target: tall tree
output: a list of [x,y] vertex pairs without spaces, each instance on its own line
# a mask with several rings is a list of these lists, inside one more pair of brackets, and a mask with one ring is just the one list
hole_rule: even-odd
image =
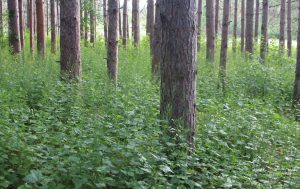
[[24,47],[24,28],[25,30],[24,25],[25,27],[24,23],[23,10],[23,0],[18,0],[19,12],[19,23],[20,27],[19,25],[20,31],[20,37],[21,49],[25,48]]
[[292,16],[292,12],[291,8],[292,10],[291,0],[287,0],[288,4],[287,2],[287,44],[288,52],[288,56],[291,56],[292,52],[292,25],[291,21]]
[[60,32],[61,36],[60,44],[61,58],[61,73],[63,78],[67,79],[76,80],[80,80],[82,73],[81,65],[80,44],[80,0],[63,0],[60,2],[61,12],[61,28]]
[[108,74],[110,79],[112,79],[117,85],[118,65],[118,31],[119,11],[119,0],[109,0],[108,3],[108,41],[107,56],[107,60]]
[[119,23],[118,21],[119,27],[118,25],[119,32],[119,36],[122,41],[122,35],[123,37],[122,30],[122,21],[121,10],[122,8],[120,4],[120,0],[119,3],[119,16],[118,14]]
[[51,14],[51,51],[52,53],[56,53],[57,46],[57,42],[56,27],[57,14],[56,11],[56,0],[49,0],[51,1],[50,4],[51,4],[50,6],[51,12],[50,10]]
[[238,0],[235,0],[234,7],[234,17],[233,32],[233,45],[232,43],[233,52],[236,52],[237,42],[237,22],[238,6]]
[[285,47],[285,13],[286,15],[285,10],[285,8],[286,0],[281,0],[280,11],[280,30],[279,45],[280,51],[283,52]]
[[7,4],[9,19],[9,43],[12,48],[12,52],[15,53],[19,53],[21,50],[20,38],[19,21],[18,2],[18,0],[11,0],[7,1],[8,5]]
[[153,35],[153,39],[152,43],[153,49],[152,54],[153,52],[152,63],[152,75],[155,77],[153,78],[158,78],[159,76],[160,71],[161,53],[161,46],[162,30],[161,26],[162,26],[161,20],[160,13],[161,0],[156,0],[155,9],[155,21]]
[[298,0],[298,25],[297,42],[297,58],[296,65],[295,76],[294,89],[294,93],[293,97],[294,99],[294,103],[299,104],[300,100],[300,0]]
[[37,28],[37,48],[39,55],[45,57],[46,52],[46,48],[45,31],[45,19],[44,4],[44,0],[36,0],[36,4]]
[[0,0],[0,37],[4,36],[3,35],[3,11],[2,0]]
[[265,56],[267,51],[268,41],[268,23],[269,1],[267,0],[263,0],[263,8],[262,17],[261,34],[261,43],[260,56],[263,61],[264,63],[265,61]]
[[103,22],[104,28],[104,34],[105,44],[107,44],[108,33],[107,28],[108,30],[107,25],[107,0],[103,0],[103,16],[104,24]]
[[206,29],[207,43],[206,58],[207,62],[211,62],[214,63],[215,59],[215,24],[214,5],[214,1],[210,0],[206,0]]
[[[162,119],[169,120],[171,127],[175,128],[180,125],[184,126],[188,132],[187,135],[187,140],[191,147],[194,146],[196,109],[196,78],[197,32],[197,7],[196,0],[161,0],[161,7],[162,29],[162,47],[163,51],[161,51],[161,108],[160,110]],[[182,24],[178,28],[178,23]]]
[[245,49],[245,0],[240,0],[242,1],[241,4],[241,51],[243,52]]
[[139,6],[139,0],[132,0],[132,26],[134,41],[134,45],[137,46],[139,45],[140,41],[140,23]]
[[255,29],[254,34],[255,40],[257,43],[258,39],[258,35],[259,21],[260,4],[260,1],[258,0],[256,0],[256,4],[255,15]]
[[84,39],[84,23],[83,20],[84,22],[83,14],[84,10],[83,12],[84,8],[84,3],[81,3],[85,1],[84,0],[80,0],[80,8],[81,6],[80,11],[80,18],[81,22],[80,26],[81,34],[81,39]]
[[127,43],[127,34],[128,36],[127,31],[128,31],[127,26],[128,22],[127,24],[128,20],[128,7],[127,0],[124,0],[123,9],[123,37],[122,39],[123,45],[126,49]]
[[95,22],[96,18],[95,13],[95,0],[90,0],[90,11],[89,9],[90,15],[90,43],[94,44],[95,40]]
[[219,0],[215,0],[215,7],[214,5],[215,9],[215,34],[217,38],[218,35],[219,21],[219,5],[220,1]]
[[253,51],[253,25],[254,7],[254,0],[247,0],[246,15],[246,27],[245,36],[246,34],[245,48],[246,52],[251,53],[252,55]]
[[147,3],[147,19],[146,28],[146,32],[150,37],[151,38],[153,32],[154,22],[154,0],[148,0]]
[[34,51],[34,29],[35,31],[34,26],[34,0],[30,0],[29,3],[30,3],[29,6],[29,13],[30,17],[29,21],[30,37],[30,51],[32,55]]
[[201,32],[202,16],[203,11],[202,8],[202,0],[198,0],[198,12],[197,10],[198,18],[198,40],[197,38],[198,43],[197,48],[198,46],[198,51],[200,50],[201,46]]
[[230,21],[229,23],[230,7],[230,0],[224,0],[223,7],[223,12],[222,31],[221,49],[220,58],[220,68],[219,75],[221,87],[223,94],[225,92],[226,76],[227,58],[228,56],[228,33],[229,27]]
[[88,33],[89,29],[88,24],[88,17],[89,9],[88,4],[89,4],[88,0],[84,0],[84,28],[85,32],[84,36],[85,46],[89,45],[88,44]]

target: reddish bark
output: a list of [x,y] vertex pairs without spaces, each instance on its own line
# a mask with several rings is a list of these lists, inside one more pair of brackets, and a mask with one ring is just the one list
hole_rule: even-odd
[[45,31],[45,20],[44,15],[45,17],[44,8],[44,0],[36,0],[36,5],[37,23],[37,49],[40,56],[45,57],[46,52],[46,48]]
[[215,24],[214,5],[214,1],[210,0],[206,0],[206,29],[207,43],[206,58],[207,62],[215,63]]
[[24,31],[25,27],[24,29],[25,24],[24,23],[23,8],[23,0],[18,0],[19,12],[19,23],[20,27],[19,25],[20,31],[20,37],[21,49],[25,48],[24,47]]
[[8,19],[9,25],[9,43],[12,48],[12,53],[19,53],[21,50],[20,38],[19,19],[18,4],[18,0],[9,0],[7,1],[8,5],[8,9],[9,21]]

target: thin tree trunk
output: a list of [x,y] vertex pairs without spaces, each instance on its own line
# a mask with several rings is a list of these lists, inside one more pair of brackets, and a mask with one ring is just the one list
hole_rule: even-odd
[[44,9],[44,0],[36,0],[36,5],[37,23],[37,49],[40,56],[45,57],[46,51],[45,31],[45,21],[44,14],[45,16]]
[[20,53],[21,49],[20,38],[19,19],[18,4],[18,0],[8,0],[7,3],[9,19],[9,43],[12,48],[12,53]]
[[140,41],[140,25],[139,8],[139,0],[132,0],[132,26],[134,42],[135,47],[137,47],[139,45]]
[[61,24],[60,19],[61,21],[60,16],[60,7],[59,0],[57,0],[57,33],[59,36],[60,32],[60,22]]
[[256,10],[255,15],[255,30],[254,35],[256,43],[258,40],[258,34],[259,22],[259,18],[260,4],[259,0],[256,0],[256,7],[255,12]]
[[55,54],[56,53],[57,45],[56,27],[57,14],[56,11],[56,0],[51,0],[50,4],[51,4],[51,32],[51,52]]
[[246,52],[250,53],[251,55],[253,52],[253,25],[254,7],[254,0],[247,0],[246,15],[246,34],[245,32],[246,37],[246,41],[245,48]]
[[89,32],[88,23],[88,11],[89,13],[88,8],[88,0],[84,0],[84,21],[85,37],[85,46],[89,45],[88,44],[88,30]]
[[296,69],[295,74],[294,91],[294,96],[293,94],[294,102],[297,106],[298,105],[300,101],[300,0],[298,0],[298,25],[297,42],[297,54]]
[[285,8],[286,0],[281,0],[280,17],[280,31],[279,46],[280,52],[282,52],[283,54],[285,47],[285,13],[286,15],[285,10]]
[[[197,6],[195,0],[171,0],[173,1],[162,0],[161,8],[162,28],[162,36],[161,67],[161,106],[160,111],[162,119],[169,120],[171,127],[175,128],[181,124],[187,131],[187,141],[191,148],[193,146],[195,141],[196,109],[196,76],[197,42],[197,19],[196,10]],[[178,23],[181,23],[181,27],[178,27]]]
[[30,0],[27,0],[27,19],[26,26],[29,31],[30,29],[30,13],[29,15],[30,9]]
[[61,72],[62,78],[74,80],[81,80],[81,76],[82,72],[81,67],[80,42],[80,0],[63,0],[60,2],[61,12],[61,39],[60,44],[61,50]]
[[95,40],[95,10],[94,1],[96,0],[90,0],[90,43],[94,44]]
[[214,1],[210,0],[206,0],[206,29],[207,43],[206,58],[207,62],[215,63],[215,26],[214,5]]
[[216,39],[218,37],[218,33],[219,23],[219,0],[215,0],[215,31]]
[[23,9],[23,0],[18,0],[19,12],[19,23],[20,27],[19,25],[20,31],[20,39],[21,49],[25,48],[24,47],[24,24]]
[[153,32],[154,22],[154,0],[148,0],[147,5],[147,18],[146,29],[146,33],[150,36],[150,40],[151,42],[151,37]]
[[127,29],[127,36],[128,42],[130,40],[130,36],[129,23],[129,18],[127,14],[127,21],[126,19]]
[[81,35],[81,39],[84,39],[84,24],[83,20],[84,22],[83,16],[84,4],[82,2],[85,0],[80,0],[80,8],[81,6],[80,11],[80,18],[81,22],[80,27]]
[[223,9],[223,13],[222,32],[221,48],[220,59],[220,70],[219,75],[222,92],[225,93],[226,77],[227,66],[228,48],[228,33],[229,27],[230,21],[229,23],[230,7],[230,0],[224,0]]
[[198,51],[200,51],[201,45],[201,30],[202,32],[201,28],[202,14],[203,13],[202,6],[202,0],[198,0],[198,13],[197,11],[198,15],[198,40],[197,38],[198,43],[197,48],[198,46]]
[[118,16],[119,22],[118,23],[119,27],[118,25],[119,33],[119,37],[122,42],[122,35],[123,37],[122,30],[122,22],[121,9],[120,0],[119,2],[119,12]]
[[34,0],[30,0],[29,9],[29,13],[30,17],[29,21],[30,37],[30,51],[32,55],[34,52]]
[[3,11],[2,0],[0,0],[0,37],[4,36],[3,35]]
[[127,33],[128,29],[127,28],[128,14],[127,9],[128,9],[127,7],[128,3],[127,5],[127,0],[124,0],[123,11],[123,45],[125,49],[127,46],[127,38],[128,40],[127,35],[128,35]]
[[107,46],[107,40],[108,36],[107,29],[107,0],[103,0],[103,12],[104,26],[104,35],[105,43]]
[[108,26],[108,35],[107,62],[108,72],[109,78],[115,82],[115,86],[117,84],[118,68],[118,30],[119,10],[119,0],[109,0],[108,3],[108,19],[109,17]]
[[234,54],[236,52],[237,44],[237,22],[238,6],[238,0],[235,0],[234,7],[234,18],[233,33],[233,42],[232,46]]
[[161,46],[162,30],[161,26],[162,26],[160,15],[160,12],[161,0],[156,0],[155,9],[155,21],[153,35],[153,47],[152,54],[153,52],[152,63],[152,74],[155,80],[159,77],[160,68],[161,56]]
[[263,61],[264,64],[265,62],[265,57],[267,52],[268,42],[268,20],[269,4],[268,0],[263,0],[263,9],[262,18],[261,35],[261,43],[260,56]]
[[242,1],[241,8],[241,51],[243,52],[245,49],[245,0],[240,0]]
[[48,37],[49,34],[49,0],[45,0],[46,2],[46,33]]
[[287,2],[287,40],[288,56],[290,57],[292,53],[292,28],[291,24],[293,23],[291,23],[292,11],[291,0],[287,0],[288,4]]

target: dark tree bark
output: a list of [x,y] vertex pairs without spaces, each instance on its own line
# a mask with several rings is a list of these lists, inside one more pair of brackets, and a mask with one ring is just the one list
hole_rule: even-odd
[[[298,0],[298,25],[297,42],[297,54],[296,69],[295,74],[294,91],[293,97],[294,99],[294,103],[297,105],[299,105],[300,99],[300,0]],[[296,119],[299,119],[299,116],[297,116],[298,118]]]
[[24,25],[25,27],[24,23],[23,10],[23,0],[18,0],[19,12],[19,23],[20,27],[19,25],[20,31],[20,39],[21,49],[25,48],[24,47],[24,28],[25,30]]
[[12,48],[12,53],[19,53],[21,50],[20,38],[19,19],[18,4],[18,0],[9,0],[7,1],[8,5],[9,23],[9,43]]
[[34,29],[35,31],[34,26],[34,0],[30,0],[29,9],[29,13],[30,17],[29,21],[30,37],[30,51],[32,55],[34,51]]
[[25,16],[27,16],[26,20],[27,18],[26,26],[29,31],[30,27],[30,13],[29,15],[30,9],[30,0],[27,0],[27,15]]
[[45,31],[45,20],[44,15],[45,17],[44,8],[44,0],[36,0],[36,5],[37,23],[37,49],[40,56],[45,57],[46,52],[46,48]]
[[118,66],[118,35],[119,7],[119,0],[109,0],[108,3],[108,19],[109,17],[108,24],[108,41],[107,56],[107,60],[108,74],[109,78],[115,82],[115,86],[117,84]]
[[80,0],[63,0],[60,2],[61,12],[61,39],[60,43],[61,53],[61,72],[62,78],[66,79],[75,80],[81,80],[81,73],[82,75],[81,66],[80,43]]
[[255,30],[254,35],[256,43],[258,40],[258,34],[259,22],[259,18],[260,4],[259,0],[256,0],[256,7],[255,12],[256,10],[255,15]]
[[215,0],[215,31],[216,39],[218,35],[219,21],[219,0]]
[[268,20],[269,4],[268,0],[263,0],[263,9],[262,18],[261,35],[261,43],[260,56],[263,61],[264,63],[265,61],[265,57],[267,52],[268,42]]
[[150,40],[151,42],[152,32],[153,34],[154,20],[154,0],[148,0],[147,3],[147,18],[146,29],[146,33],[150,36]]
[[197,48],[198,46],[198,51],[200,51],[201,45],[201,30],[202,32],[201,27],[202,21],[201,23],[202,19],[202,12],[203,14],[202,5],[202,0],[198,0],[198,12],[197,10],[198,18],[198,40],[197,38],[198,43]]
[[108,27],[107,29],[107,0],[103,0],[103,16],[104,24],[103,22],[104,26],[104,34],[105,44],[107,45],[108,32],[107,31]]
[[224,0],[223,8],[223,12],[222,31],[221,49],[220,58],[220,70],[219,75],[221,88],[223,92],[224,93],[225,93],[226,77],[227,64],[228,50],[228,33],[229,27],[230,21],[229,23],[230,7],[230,0]]
[[187,141],[192,148],[194,144],[195,131],[196,103],[195,104],[196,92],[196,72],[197,38],[197,9],[196,0],[161,0],[162,31],[161,64],[161,110],[160,110],[162,119],[169,120],[171,127],[175,128],[180,125],[184,126],[188,130]]
[[285,8],[286,0],[281,0],[280,16],[280,31],[279,46],[280,51],[283,53],[285,48],[285,13],[286,15],[285,10]]
[[118,22],[119,36],[119,37],[122,42],[122,35],[123,37],[122,30],[122,21],[121,10],[122,8],[120,4],[120,0],[119,2],[119,12],[118,17],[119,21]]
[[51,9],[50,13],[51,11],[51,52],[55,54],[56,52],[57,47],[57,43],[56,26],[57,15],[56,10],[56,0],[51,0],[50,5],[51,3],[50,9]]
[[215,24],[214,5],[214,1],[210,0],[206,0],[206,29],[207,43],[206,58],[207,62],[215,63]]
[[292,10],[291,0],[287,0],[288,4],[287,2],[287,40],[288,56],[290,57],[292,53],[292,27],[291,22],[292,12],[291,8]]
[[48,0],[44,0],[46,1],[46,33],[48,37],[49,34],[49,1]]
[[240,0],[242,1],[241,6],[241,51],[243,52],[245,49],[245,0]]
[[140,41],[140,24],[139,7],[139,0],[132,0],[132,28],[133,32],[134,44],[136,47],[139,45]]
[[0,0],[0,37],[4,36],[3,35],[3,11],[2,0]]
[[237,22],[238,6],[238,0],[235,0],[234,7],[234,17],[233,32],[233,41],[232,48],[234,53],[236,52],[237,44]]
[[90,12],[89,10],[90,14],[90,43],[94,44],[95,40],[95,18],[96,20],[95,14],[95,10],[94,1],[96,0],[90,0]]
[[60,6],[59,1],[61,0],[57,0],[57,35],[60,34],[60,24],[61,26],[60,22],[61,18],[60,20]]
[[160,70],[161,54],[161,47],[162,29],[160,13],[161,0],[156,0],[155,9],[155,20],[153,36],[153,49],[152,54],[153,52],[152,63],[152,74],[155,80],[156,79],[159,77]]
[[123,42],[122,40],[124,48],[128,47],[127,46],[127,38],[128,40],[127,35],[128,35],[127,30],[128,32],[127,26],[128,22],[127,24],[128,20],[128,13],[127,0],[124,0],[123,9]]
[[253,27],[254,7],[254,0],[247,0],[246,15],[246,30],[245,34],[246,36],[246,41],[245,48],[246,52],[250,53],[251,55],[253,52]]
[[88,24],[88,12],[89,14],[88,5],[88,0],[84,0],[84,24],[85,36],[84,34],[85,46],[89,45],[88,44],[88,33],[89,29]]

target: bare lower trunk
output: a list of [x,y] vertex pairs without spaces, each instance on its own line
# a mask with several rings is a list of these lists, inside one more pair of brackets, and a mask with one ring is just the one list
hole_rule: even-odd
[[51,0],[50,5],[51,3],[51,51],[52,53],[56,53],[57,45],[56,27],[57,14],[56,11],[56,0]]
[[133,32],[134,44],[136,47],[139,45],[140,41],[140,24],[139,7],[139,0],[132,0],[132,28]]
[[119,2],[119,12],[118,17],[119,21],[118,22],[119,36],[119,37],[122,42],[122,35],[123,37],[122,30],[122,22],[121,9],[120,0]]
[[214,1],[210,0],[206,0],[206,29],[207,43],[206,58],[207,62],[215,63],[215,25],[214,6]]
[[109,78],[115,82],[115,84],[117,84],[118,66],[118,34],[119,6],[119,0],[109,0],[108,3],[108,19],[109,17],[108,26],[108,41],[107,56],[107,60],[108,74]]
[[287,7],[287,44],[288,52],[288,56],[291,56],[292,52],[292,25],[291,27],[292,22],[291,24],[292,20],[291,22],[292,18],[291,20],[292,15],[292,11],[291,0],[288,0]]
[[197,38],[198,43],[197,48],[198,46],[198,51],[200,51],[201,45],[201,30],[202,32],[201,28],[202,14],[203,13],[202,6],[202,0],[198,0],[198,13],[197,11],[198,17],[198,40]]
[[45,20],[44,15],[45,17],[44,8],[44,0],[36,0],[36,4],[37,22],[37,49],[40,56],[45,57],[46,51],[45,52],[46,48],[45,33]]
[[261,58],[265,63],[265,57],[267,52],[268,42],[268,20],[269,4],[268,0],[263,0],[263,9],[262,18],[261,35],[261,45],[260,54]]
[[245,48],[246,52],[250,53],[251,55],[253,52],[253,25],[254,7],[254,0],[247,0],[246,15],[246,34],[245,32],[246,37],[246,41]]
[[92,43],[92,45],[95,41],[95,18],[96,20],[95,14],[95,10],[94,1],[96,0],[90,0],[90,8],[91,6],[90,13],[90,43]]
[[0,0],[0,37],[4,36],[3,35],[3,9],[2,0]]
[[84,24],[85,36],[84,34],[85,46],[89,45],[88,44],[88,30],[89,32],[88,23],[88,11],[89,13],[88,8],[88,0],[84,0]]
[[234,17],[233,32],[233,42],[232,46],[233,52],[236,52],[237,44],[237,22],[238,6],[238,0],[235,0],[234,7]]
[[21,49],[25,48],[24,47],[24,28],[25,30],[24,25],[25,27],[24,23],[23,8],[23,0],[18,0],[19,12],[19,21],[20,27],[19,25],[20,29],[20,37]]
[[127,38],[128,40],[127,34],[128,36],[127,31],[128,31],[127,27],[128,15],[127,0],[124,0],[123,11],[123,42],[122,40],[124,48],[126,48],[127,44]]
[[84,22],[83,13],[84,7],[83,9],[84,5],[82,2],[85,0],[80,0],[80,8],[81,6],[80,11],[80,18],[81,22],[80,25],[81,35],[81,39],[84,39],[84,26],[83,28],[84,25],[83,20]]
[[242,1],[241,10],[241,51],[243,52],[245,49],[245,0],[240,0]]
[[147,19],[146,28],[146,32],[150,37],[150,39],[153,32],[154,20],[154,0],[148,0],[147,7]]
[[281,0],[280,16],[280,31],[279,46],[280,51],[283,52],[285,48],[285,8],[286,0]]
[[33,14],[34,10],[34,0],[30,0],[29,9],[29,13],[30,17],[29,21],[30,35],[30,49],[32,55],[34,51],[34,12]]
[[103,20],[104,28],[104,34],[105,44],[107,44],[108,33],[107,32],[107,0],[103,0],[103,16],[104,22]]
[[[160,110],[162,119],[168,120],[172,128],[180,130],[177,126],[183,126],[187,132],[187,140],[189,145],[193,148],[195,133],[196,102],[195,104],[196,94],[196,65],[197,43],[197,29],[196,0],[171,0],[173,1],[162,0],[161,8],[162,28],[162,36],[161,67],[161,108]],[[178,23],[181,23],[180,27],[178,27]]]
[[300,100],[300,18],[300,0],[298,0],[298,26],[297,43],[297,60],[296,65],[295,78],[294,89],[294,93],[293,97],[296,104],[299,104]]
[[258,35],[259,21],[259,15],[260,7],[260,3],[259,1],[261,0],[256,0],[256,7],[255,12],[256,10],[255,15],[255,30],[254,35],[256,43],[258,40]]
[[18,0],[9,0],[7,1],[8,5],[8,9],[9,21],[8,19],[9,25],[9,43],[12,48],[12,52],[15,53],[19,53],[21,50],[20,38],[19,19],[18,4]]
[[219,0],[215,0],[215,34],[217,39],[218,34],[219,22],[219,5],[220,1]]
[[152,74],[155,79],[159,77],[160,64],[161,52],[161,36],[162,38],[161,23],[160,12],[161,0],[156,0],[155,9],[155,22],[153,36],[153,49],[152,54],[153,52],[152,63]]
[[61,39],[60,43],[61,51],[61,74],[64,79],[79,80],[81,79],[81,67],[80,44],[80,4],[79,0],[63,0],[60,2],[61,12]]

